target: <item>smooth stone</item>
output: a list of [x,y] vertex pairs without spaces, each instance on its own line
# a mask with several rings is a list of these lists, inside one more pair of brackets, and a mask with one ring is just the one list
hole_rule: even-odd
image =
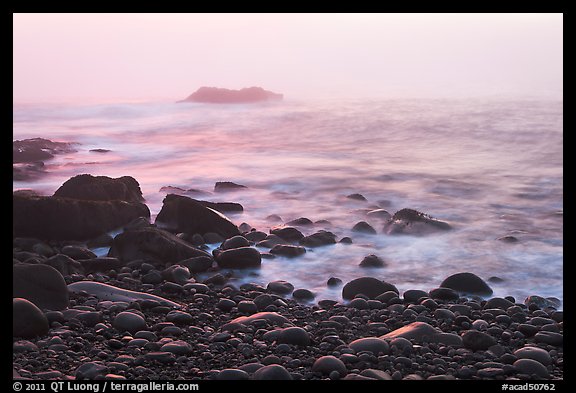
[[323,356],[315,360],[312,367],[312,371],[321,373],[328,376],[331,372],[335,371],[339,373],[340,377],[344,377],[347,373],[347,369],[345,364],[339,359],[331,355],[326,355],[328,356]]
[[493,291],[483,279],[472,273],[468,272],[460,272],[452,275],[443,280],[439,287],[450,288],[461,293],[472,294],[484,296],[492,295]]
[[380,338],[374,337],[368,337],[364,338],[361,338],[353,341],[347,345],[357,353],[362,352],[371,352],[376,355],[381,354],[387,355],[389,352],[389,344],[384,340]]
[[427,338],[433,337],[441,332],[439,331],[427,323],[423,322],[413,322],[405,326],[392,331],[380,337],[382,339],[393,339],[398,337],[402,337],[408,340],[413,340],[416,342],[420,342]]
[[184,356],[189,355],[192,351],[192,346],[188,343],[184,341],[176,340],[178,341],[174,341],[164,344],[160,349],[160,351],[173,353],[175,355],[180,356]]
[[528,337],[532,337],[533,336],[539,332],[539,327],[528,324],[519,324],[517,327],[517,331],[521,332],[524,336]]
[[62,254],[57,254],[52,256],[43,262],[46,265],[48,265],[54,268],[60,273],[64,276],[69,276],[73,274],[84,274],[85,270],[83,266],[80,262],[73,259],[66,255]]
[[241,247],[239,248],[225,250],[218,254],[216,261],[219,267],[224,268],[242,269],[245,268],[257,268],[261,266],[261,254],[256,248],[250,247]]
[[[278,313],[272,312],[258,312],[260,313],[253,314],[249,316],[243,316],[233,319],[229,324],[240,324],[247,325],[254,324],[255,321],[261,320],[265,320],[273,325],[277,325],[281,326],[285,324],[291,325],[290,321],[286,318]],[[225,330],[226,324],[221,328]]]
[[330,277],[327,281],[327,286],[332,287],[338,286],[342,284],[343,284],[342,280],[338,278],[334,277]]
[[518,359],[532,359],[537,361],[546,366],[552,364],[552,360],[550,354],[545,350],[541,348],[537,347],[526,346],[515,351],[514,354]]
[[319,247],[337,243],[336,242],[336,235],[330,231],[321,230],[311,235],[306,236],[299,240],[299,242],[302,246],[311,247]]
[[510,307],[514,306],[514,303],[513,303],[506,299],[497,297],[496,297],[489,299],[484,306],[484,309],[491,309],[495,308],[499,309],[506,310]]
[[301,300],[312,300],[315,298],[315,294],[309,290],[305,289],[296,289],[292,294],[293,298]]
[[179,265],[172,265],[162,271],[162,276],[166,281],[176,283],[180,285],[185,284],[190,277],[190,272],[187,267]]
[[346,198],[359,201],[367,201],[367,199],[361,194],[357,193],[353,193],[346,196]]
[[391,340],[389,345],[394,348],[398,349],[402,352],[406,352],[411,353],[413,350],[413,344],[407,339],[403,337],[396,337]]
[[556,346],[563,346],[563,334],[547,331],[540,331],[539,333],[535,334],[534,338],[536,342],[544,343],[549,345]]
[[258,311],[258,307],[253,301],[249,301],[245,300],[244,301],[240,301],[237,305],[238,311],[245,314],[253,314],[257,312]]
[[307,331],[300,327],[289,327],[281,330],[278,338],[278,342],[281,343],[290,344],[300,346],[308,346],[310,343],[310,336]]
[[183,311],[177,310],[171,310],[166,316],[166,321],[171,322],[177,325],[191,325],[194,321],[194,317],[189,313]]
[[446,231],[451,229],[451,227],[448,223],[431,218],[430,216],[412,209],[405,208],[398,211],[388,220],[384,226],[384,233],[391,235],[399,234],[418,235],[424,235]]
[[421,290],[413,289],[409,289],[411,290],[406,290],[403,294],[403,296],[404,300],[413,303],[417,303],[420,299],[424,297],[428,297],[428,292]]
[[439,288],[432,289],[429,293],[429,296],[433,299],[448,301],[455,301],[459,299],[459,297],[458,293],[454,290],[450,288],[439,287]]
[[271,228],[270,233],[277,236],[286,241],[291,242],[297,242],[305,237],[299,230],[293,227],[287,226],[282,226],[278,227]]
[[240,235],[236,235],[226,240],[222,243],[221,248],[223,250],[233,249],[243,247],[249,247],[250,245],[249,241],[244,236]]
[[158,351],[160,352],[150,352],[144,355],[144,358],[148,360],[155,361],[162,363],[174,363],[176,360],[176,355],[170,352],[164,352]]
[[12,349],[13,353],[35,352],[39,350],[38,346],[30,341],[26,340],[20,340],[15,342],[14,341]]
[[138,182],[132,176],[125,176],[117,178],[111,178],[107,176],[93,176],[89,174],[82,174],[73,177],[62,184],[54,194],[54,196],[68,198],[86,200],[95,200],[106,201],[117,200],[129,202],[139,202],[143,201],[142,193]]
[[293,378],[286,368],[280,365],[276,364],[271,364],[262,367],[255,371],[253,375],[254,380],[292,380]]
[[230,311],[236,306],[236,302],[230,299],[223,298],[219,300],[216,306],[216,307],[225,312],[229,312]]
[[182,307],[177,303],[158,296],[146,293],[127,290],[116,287],[110,285],[92,281],[79,281],[68,285],[68,290],[74,293],[79,293],[84,292],[101,300],[107,300],[117,302],[132,302],[149,300],[156,301],[162,305],[170,307],[178,308]]
[[526,358],[517,360],[513,363],[513,367],[520,373],[525,374],[532,376],[534,375],[540,378],[548,379],[550,376],[549,372],[545,366],[541,363],[535,360]]
[[20,298],[13,298],[13,337],[32,338],[45,335],[49,330],[49,326],[48,319],[36,305],[26,299]]
[[464,347],[470,349],[474,351],[481,350],[486,350],[497,343],[495,339],[491,336],[485,333],[475,330],[468,330],[461,336]]
[[282,280],[271,281],[267,286],[267,290],[273,293],[280,294],[284,295],[292,293],[294,289],[294,286],[290,283],[286,281]]
[[249,379],[249,375],[246,371],[239,369],[224,369],[219,372],[216,377],[217,380],[247,380]]
[[365,369],[359,374],[362,376],[375,379],[378,380],[392,380],[391,376],[388,372],[376,369]]
[[259,231],[253,231],[246,233],[244,236],[246,239],[252,242],[259,242],[263,240],[267,237],[267,234],[265,232]]
[[306,250],[304,247],[291,245],[278,244],[273,247],[270,251],[271,254],[283,256],[291,258],[297,257],[305,254]]
[[355,232],[361,233],[374,235],[378,233],[377,232],[371,225],[364,221],[360,221],[353,226],[352,231]]
[[361,298],[356,298],[352,300],[351,300],[348,306],[351,308],[357,309],[360,310],[366,310],[370,308],[367,301],[365,299]]
[[353,299],[357,294],[365,294],[369,299],[374,299],[381,294],[388,291],[393,291],[399,293],[397,288],[393,285],[372,277],[360,277],[345,284],[342,290],[342,295],[344,299],[349,300]]
[[65,280],[61,273],[51,266],[45,265],[35,265],[19,264],[13,266],[13,284],[12,288],[13,294],[13,298],[23,298],[29,300],[41,309],[56,310],[62,310],[68,307],[69,303],[69,295]]
[[121,332],[127,331],[131,333],[135,333],[141,330],[146,330],[147,328],[146,322],[144,318],[137,314],[130,312],[126,311],[118,314],[114,319],[111,325],[116,329]]
[[187,267],[190,273],[199,273],[204,272],[211,268],[213,264],[214,260],[209,256],[200,256],[186,259],[178,262],[178,264]]
[[557,301],[552,301],[552,300],[535,295],[530,295],[532,296],[529,296],[525,299],[524,304],[528,306],[533,305],[537,306],[540,309],[545,309],[550,307],[555,309],[559,307],[561,302]]
[[386,266],[386,263],[379,257],[373,254],[371,254],[363,258],[359,265],[361,267],[382,267]]
[[292,220],[286,223],[287,225],[294,226],[309,226],[314,224],[311,220],[305,217],[300,217],[300,218]]

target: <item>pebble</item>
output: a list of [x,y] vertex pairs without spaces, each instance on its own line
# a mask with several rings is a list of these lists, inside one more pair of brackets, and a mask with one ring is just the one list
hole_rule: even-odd
[[424,297],[428,297],[428,293],[422,290],[411,289],[404,291],[403,296],[404,300],[411,303],[417,303],[420,299]]
[[381,354],[385,355],[389,353],[389,344],[385,340],[375,337],[365,337],[367,338],[362,338],[352,341],[348,346],[352,349],[357,353],[362,352],[371,352],[376,355]]
[[301,327],[287,327],[289,328],[282,329],[278,337],[278,342],[281,343],[296,345],[301,346],[308,346],[311,342],[309,333]]
[[519,359],[513,363],[513,367],[520,373],[525,374],[532,376],[534,375],[539,379],[543,378],[547,380],[550,376],[549,372],[545,366],[536,360],[530,359],[524,358],[526,359]]
[[217,380],[247,380],[249,379],[249,375],[246,371],[239,369],[224,369],[219,372],[216,377]]
[[229,312],[230,311],[236,306],[236,302],[230,299],[225,298],[221,298],[223,299],[220,299],[216,306],[216,307],[225,312]]
[[267,290],[273,293],[281,294],[284,295],[292,293],[294,289],[294,286],[290,283],[286,281],[282,280],[271,281],[267,286]]
[[296,289],[292,294],[292,295],[295,299],[304,300],[313,300],[315,297],[314,293],[307,289]]
[[255,371],[253,375],[254,380],[292,380],[293,378],[286,368],[280,365],[276,364],[271,364],[262,367]]
[[143,317],[134,313],[125,311],[118,314],[114,319],[111,325],[116,329],[121,332],[127,331],[131,333],[135,333],[140,330],[146,330],[147,327],[146,322]]
[[250,315],[258,312],[258,307],[255,303],[255,302],[251,301],[243,300],[245,301],[240,301],[237,306],[239,312]]
[[541,348],[537,347],[526,346],[515,351],[514,354],[518,359],[532,359],[537,361],[546,366],[551,364],[552,360],[549,353],[545,350]]
[[180,340],[176,340],[165,344],[160,348],[160,351],[173,353],[175,355],[179,356],[183,355],[184,356],[189,355],[192,351],[192,347],[189,343]]

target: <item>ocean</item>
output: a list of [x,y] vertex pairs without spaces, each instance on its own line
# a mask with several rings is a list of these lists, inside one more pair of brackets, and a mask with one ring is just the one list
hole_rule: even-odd
[[[286,100],[282,102],[244,105],[220,105],[162,102],[87,104],[25,104],[13,106],[13,140],[41,137],[56,141],[77,142],[78,152],[58,156],[46,162],[47,175],[33,181],[13,181],[13,189],[32,189],[49,196],[68,178],[83,173],[115,177],[131,175],[139,182],[153,219],[161,209],[167,186],[198,190],[189,196],[204,200],[242,203],[245,212],[227,215],[236,224],[246,223],[267,233],[274,224],[268,216],[277,214],[285,222],[302,217],[321,222],[299,229],[306,235],[322,229],[353,238],[353,244],[339,244],[310,249],[303,257],[264,259],[260,270],[233,271],[232,284],[252,282],[264,285],[273,280],[284,280],[317,293],[316,299],[341,299],[341,288],[328,288],[326,282],[332,276],[345,281],[368,275],[393,283],[399,290],[436,288],[450,274],[467,271],[486,279],[498,277],[500,282],[489,282],[496,296],[512,295],[520,302],[530,295],[563,298],[563,101],[484,99],[424,99]],[[367,211],[382,208],[392,213],[403,208],[416,209],[454,226],[452,231],[419,237],[383,234],[383,220],[366,216]],[[377,254],[388,264],[382,268],[362,268],[357,265],[368,254]],[[214,193],[216,181],[232,181],[248,188],[225,193]],[[375,235],[359,234],[350,230],[359,221],[368,221],[379,233]],[[361,193],[368,201],[346,199],[346,195]],[[497,239],[512,235],[520,241],[510,244]],[[90,152],[94,149],[108,149],[107,153]]]

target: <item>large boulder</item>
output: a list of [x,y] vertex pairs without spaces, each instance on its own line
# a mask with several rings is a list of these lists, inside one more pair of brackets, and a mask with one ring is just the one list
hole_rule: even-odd
[[139,217],[150,217],[150,211],[145,204],[138,202],[128,202],[119,200],[107,201],[95,201],[33,195],[14,192],[13,197],[13,237],[34,237],[46,240],[87,240],[120,227]]
[[142,193],[138,182],[132,176],[125,176],[117,178],[112,178],[105,176],[93,176],[89,174],[82,174],[73,177],[66,181],[54,194],[54,196],[86,200],[98,200],[103,201],[120,200],[130,202],[139,202],[143,201]]
[[125,262],[141,259],[154,259],[173,264],[186,259],[203,256],[211,258],[211,255],[204,251],[198,249],[174,235],[161,229],[154,227],[144,227],[126,231],[117,235],[114,239],[108,254],[109,257],[115,257]]
[[439,287],[450,288],[458,292],[479,295],[489,296],[494,292],[483,279],[472,273],[466,272],[461,273],[453,274],[445,279],[440,285]]
[[259,87],[255,87],[243,88],[239,90],[233,90],[224,88],[210,87],[201,87],[185,99],[178,102],[188,102],[211,103],[225,104],[230,103],[249,103],[265,101],[277,101],[283,99],[283,95],[271,92]]
[[13,298],[13,337],[28,338],[32,338],[45,335],[49,329],[49,323],[46,317],[36,305],[26,299],[20,298]]
[[206,206],[191,198],[174,194],[168,194],[163,201],[163,206],[155,221],[155,224],[170,231],[203,234],[212,232],[227,238],[240,234],[238,227],[222,214]]
[[345,284],[342,290],[342,297],[347,300],[353,299],[357,294],[362,294],[371,299],[375,299],[379,295],[389,291],[393,291],[399,293],[398,289],[394,285],[377,279],[372,277],[360,277]]
[[446,231],[451,229],[451,227],[448,223],[435,219],[428,215],[412,209],[405,208],[395,213],[384,225],[384,233],[389,234],[425,235],[427,234]]
[[61,273],[51,266],[42,264],[33,265],[31,264],[17,264],[13,266],[13,298],[24,298],[30,301],[41,309],[58,310],[62,310],[68,307],[69,303],[69,296],[66,283]]

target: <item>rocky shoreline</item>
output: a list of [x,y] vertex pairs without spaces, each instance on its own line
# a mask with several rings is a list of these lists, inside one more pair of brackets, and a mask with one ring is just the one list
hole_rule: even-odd
[[[155,223],[151,224],[136,180],[126,177],[115,179],[82,175],[65,182],[66,187],[49,197],[15,193],[14,199],[27,208],[14,211],[13,264],[13,377],[30,379],[247,380],[289,379],[300,380],[412,380],[416,379],[475,380],[563,380],[563,314],[556,299],[533,296],[523,299],[491,297],[492,291],[486,282],[471,272],[462,272],[446,278],[432,291],[413,289],[400,293],[394,285],[375,277],[363,277],[345,283],[333,277],[326,277],[327,284],[341,287],[344,302],[315,298],[315,293],[285,281],[272,281],[265,287],[255,284],[235,285],[228,269],[253,268],[276,256],[296,258],[311,247],[328,246],[338,241],[332,232],[322,231],[306,236],[292,226],[272,228],[267,232],[238,227],[216,210],[185,196],[168,195]],[[450,225],[405,208],[390,217],[385,226],[386,233],[396,234],[450,230]],[[65,231],[47,230],[21,213],[32,209],[45,220],[68,226]],[[365,266],[384,266],[377,256],[369,255],[362,260]],[[97,257],[88,247],[111,247],[107,257]],[[121,219],[124,231],[113,238],[106,234]],[[66,221],[55,220],[54,211],[73,211]],[[210,254],[205,243],[222,243]],[[85,219],[98,221],[84,232]],[[88,205],[90,214],[79,219]],[[263,246],[271,252],[259,252]],[[357,230],[367,232],[361,224]]]

